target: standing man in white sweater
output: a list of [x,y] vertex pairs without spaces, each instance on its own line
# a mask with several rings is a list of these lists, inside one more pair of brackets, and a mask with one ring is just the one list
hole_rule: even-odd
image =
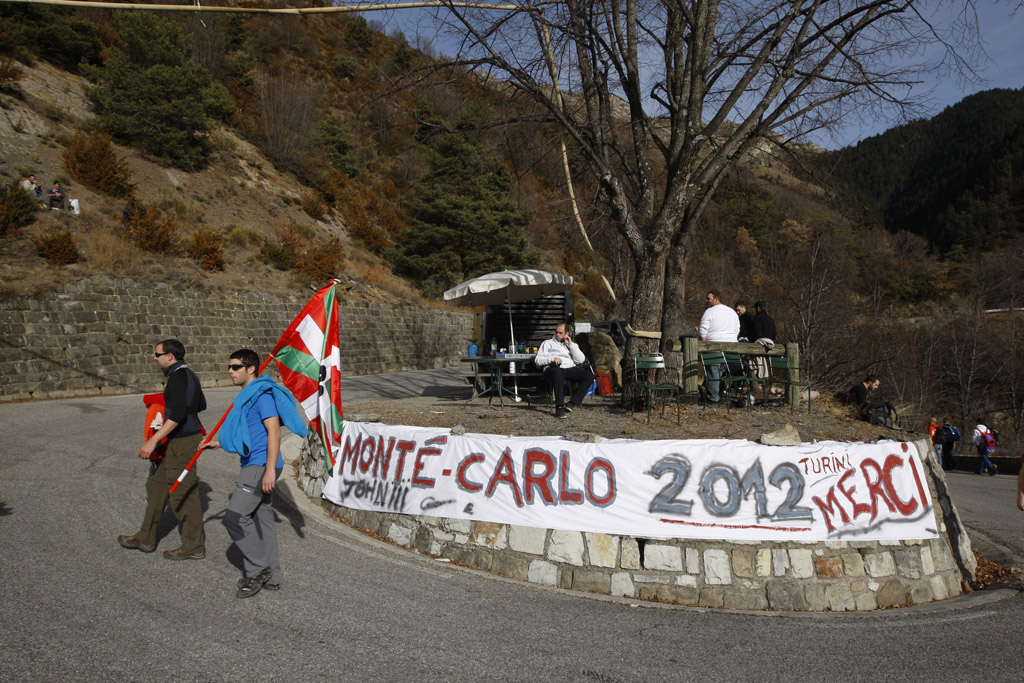
[[[705,298],[706,309],[700,320],[698,331],[698,335],[701,341],[722,342],[737,342],[740,326],[739,316],[733,309],[721,303],[718,291],[709,291]],[[707,382],[708,400],[712,403],[718,403],[720,399],[720,379],[725,365],[707,367]]]

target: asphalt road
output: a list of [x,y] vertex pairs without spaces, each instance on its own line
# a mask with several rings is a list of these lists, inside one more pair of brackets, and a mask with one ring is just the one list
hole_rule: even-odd
[[[203,561],[173,562],[117,546],[116,534],[134,532],[142,515],[147,464],[134,457],[140,442],[142,405],[138,395],[0,405],[0,680],[333,680],[584,681],[711,680],[950,680],[1019,681],[1022,673],[1017,651],[1024,635],[1024,601],[1012,590],[991,591],[940,604],[866,615],[777,615],[671,608],[632,601],[598,599],[502,579],[456,567],[375,541],[330,521],[289,484],[276,498],[285,586],[242,601],[233,597],[240,564],[221,521],[238,461],[217,451],[200,459],[208,554]],[[1022,549],[1011,478],[952,475],[951,484],[968,525],[981,524],[1006,547]],[[418,373],[379,381],[386,392],[443,391],[442,383]],[[226,389],[210,391],[210,416],[220,416],[235,392]],[[360,400],[358,391],[374,392],[375,379],[351,380],[344,392],[350,400]],[[177,547],[178,535],[167,517],[159,550]]]

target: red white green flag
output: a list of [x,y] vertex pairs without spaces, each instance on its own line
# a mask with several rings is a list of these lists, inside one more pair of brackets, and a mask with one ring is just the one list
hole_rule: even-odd
[[308,419],[324,445],[326,463],[331,474],[340,448],[343,419],[340,385],[340,326],[336,293],[338,281],[334,280],[330,285],[318,291],[286,330],[271,353],[279,369],[283,383],[300,402]]

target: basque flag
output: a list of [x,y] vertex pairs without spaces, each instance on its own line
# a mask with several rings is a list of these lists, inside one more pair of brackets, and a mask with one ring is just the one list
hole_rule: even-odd
[[333,280],[331,284],[317,292],[283,334],[271,353],[278,367],[283,383],[301,404],[309,421],[323,443],[328,470],[332,473],[341,444],[343,417],[340,384],[340,326],[336,290],[339,281]]

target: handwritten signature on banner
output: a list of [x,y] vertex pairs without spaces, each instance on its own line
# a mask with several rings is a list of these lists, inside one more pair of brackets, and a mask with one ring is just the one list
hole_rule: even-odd
[[578,444],[550,437],[451,436],[446,430],[346,423],[340,458],[323,495],[338,504],[361,509],[475,519],[532,526],[658,537],[824,540],[855,534],[867,538],[927,538],[936,536],[931,500],[913,447],[905,443],[867,444],[810,444],[791,448],[769,447],[744,441],[607,441],[600,444]]

